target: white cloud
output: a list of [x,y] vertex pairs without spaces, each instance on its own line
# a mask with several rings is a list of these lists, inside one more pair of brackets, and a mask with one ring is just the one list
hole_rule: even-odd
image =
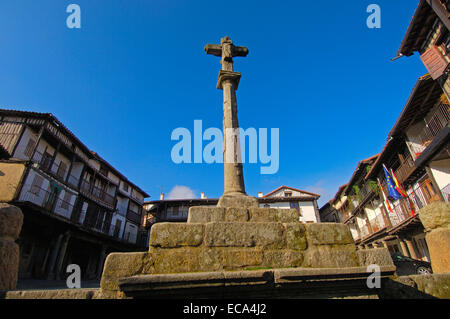
[[186,186],[179,185],[175,185],[172,189],[167,196],[167,199],[190,199],[197,198],[194,191],[190,188]]

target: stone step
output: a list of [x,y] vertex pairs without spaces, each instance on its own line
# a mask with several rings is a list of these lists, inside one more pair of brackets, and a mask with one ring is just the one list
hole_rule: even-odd
[[260,208],[256,207],[252,208],[221,207],[199,206],[194,206],[189,209],[188,223],[228,222],[249,222],[253,223],[260,222],[276,222],[289,223],[298,222],[301,215],[297,209]]

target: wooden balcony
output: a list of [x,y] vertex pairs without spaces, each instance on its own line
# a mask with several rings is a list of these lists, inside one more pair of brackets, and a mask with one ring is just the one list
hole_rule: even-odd
[[109,207],[113,207],[114,203],[114,197],[107,193],[103,190],[95,186],[91,183],[85,180],[83,180],[80,186],[80,191],[85,195],[107,205]]

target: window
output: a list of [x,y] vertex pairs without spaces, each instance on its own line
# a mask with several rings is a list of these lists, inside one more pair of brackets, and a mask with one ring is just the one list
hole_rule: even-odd
[[40,164],[42,169],[44,170],[48,170],[50,169],[50,165],[52,160],[52,155],[46,151],[45,152],[42,157]]
[[285,197],[292,197],[292,192],[286,192],[284,193]]
[[30,138],[25,149],[24,154],[26,157],[31,158],[34,148],[36,141],[34,139]]
[[61,208],[67,210],[69,207],[72,196],[71,192],[65,191],[64,197],[61,203]]
[[33,180],[32,184],[30,188],[30,191],[32,194],[39,195],[39,193],[42,187],[43,181],[44,180],[42,176],[36,174]]
[[128,184],[124,183],[123,182],[122,189],[127,192],[128,192]]
[[290,208],[299,210],[299,203],[297,202],[290,202]]
[[174,216],[178,216],[179,214],[179,207],[177,206],[175,207],[173,207],[172,214]]
[[57,172],[57,176],[63,179],[65,175],[65,173],[67,169],[67,165],[63,162],[61,161],[58,168]]

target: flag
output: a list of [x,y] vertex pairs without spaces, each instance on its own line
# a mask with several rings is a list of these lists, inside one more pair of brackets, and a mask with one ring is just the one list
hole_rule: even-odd
[[405,191],[402,186],[398,181],[392,169],[391,170],[392,178],[393,178],[395,185],[394,187],[397,192],[402,196],[408,200],[407,203],[411,212],[412,216],[415,216],[414,205],[413,203]]
[[396,189],[398,193],[404,197],[408,197],[406,193],[396,177],[392,169],[391,170],[392,177],[393,179],[395,184],[394,188]]
[[385,172],[386,181],[388,189],[389,197],[393,198],[394,200],[398,200],[402,198],[402,194],[401,196],[398,191],[394,188],[393,184],[392,179],[385,165],[383,163],[384,174]]
[[386,207],[390,213],[393,213],[393,211],[390,205],[387,197],[384,191],[384,189],[383,189],[379,179],[377,177],[378,186],[380,189],[383,195],[384,202]]

